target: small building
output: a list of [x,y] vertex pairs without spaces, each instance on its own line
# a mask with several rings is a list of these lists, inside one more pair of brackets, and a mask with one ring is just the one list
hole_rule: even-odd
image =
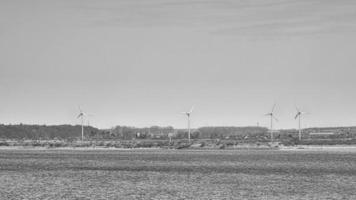
[[309,137],[312,138],[319,139],[317,138],[322,139],[329,139],[333,137],[334,137],[335,133],[333,132],[311,132],[310,134],[309,132]]
[[328,136],[333,135],[336,133],[332,132],[313,132],[308,134],[311,136]]

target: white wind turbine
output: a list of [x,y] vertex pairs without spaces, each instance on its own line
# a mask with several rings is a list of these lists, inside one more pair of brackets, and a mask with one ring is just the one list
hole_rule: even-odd
[[193,108],[195,107],[192,106],[189,112],[181,112],[186,115],[187,115],[188,125],[188,141],[190,144],[190,131],[191,133],[190,126],[190,116],[193,111]]
[[297,113],[295,116],[295,119],[299,118],[298,119],[298,125],[299,133],[298,131],[299,141],[301,141],[301,132],[302,134],[301,125],[301,119],[302,115],[307,114],[306,112],[303,112],[299,110],[297,106],[295,106]]
[[78,107],[79,111],[79,115],[76,117],[81,119],[81,139],[83,142],[84,138],[84,117],[89,116],[85,113],[84,113],[80,107],[79,105]]
[[273,136],[273,120],[277,121],[278,123],[278,119],[274,116],[274,112],[273,114],[276,104],[274,104],[270,113],[265,114],[266,116],[270,116],[270,131],[271,137],[271,141],[272,143],[274,139]]

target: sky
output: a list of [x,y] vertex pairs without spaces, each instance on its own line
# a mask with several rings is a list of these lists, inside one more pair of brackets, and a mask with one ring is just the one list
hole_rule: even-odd
[[88,119],[91,125],[101,128],[109,128],[116,125],[124,125],[142,127],[156,125],[186,128],[186,117],[180,112],[187,111],[194,105],[194,111],[191,118],[192,127],[211,126],[269,126],[269,119],[265,114],[271,111],[272,106],[276,102],[275,115],[278,119],[274,128],[297,128],[297,122],[294,118],[296,105],[302,110],[310,113],[302,117],[302,127],[333,126],[356,126],[356,120],[356,78],[356,2],[351,0],[101,0],[0,0],[0,124],[79,124],[78,106],[91,115]]

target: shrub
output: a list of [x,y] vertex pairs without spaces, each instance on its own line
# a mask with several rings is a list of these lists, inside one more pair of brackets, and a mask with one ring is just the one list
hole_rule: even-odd
[[9,142],[8,144],[6,141],[0,141],[0,146],[9,146]]
[[181,142],[183,143],[179,143],[174,147],[177,149],[185,149],[190,147],[192,145],[188,143],[185,143]]
[[206,143],[205,142],[201,142],[200,147],[205,147],[206,145]]

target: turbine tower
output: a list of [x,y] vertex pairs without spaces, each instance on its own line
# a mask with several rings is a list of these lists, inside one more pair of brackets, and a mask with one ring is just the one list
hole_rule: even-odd
[[298,131],[299,141],[301,141],[301,132],[302,134],[301,125],[301,119],[302,115],[307,114],[306,112],[303,112],[299,110],[297,106],[294,108],[296,108],[297,114],[295,115],[295,119],[299,118],[298,119],[298,127],[299,133]]
[[195,107],[192,106],[189,112],[181,112],[186,115],[187,115],[188,130],[188,141],[190,144],[190,131],[191,133],[190,126],[190,116],[193,111],[193,108]]
[[81,119],[81,139],[83,142],[84,138],[84,117],[87,115],[81,110],[80,106],[78,107],[79,111],[79,115],[76,117],[79,118]]
[[277,121],[278,123],[278,119],[274,116],[274,112],[273,114],[276,104],[274,104],[270,113],[265,114],[266,116],[270,116],[270,129],[271,139],[271,143],[272,143],[274,139],[273,136],[273,120]]

